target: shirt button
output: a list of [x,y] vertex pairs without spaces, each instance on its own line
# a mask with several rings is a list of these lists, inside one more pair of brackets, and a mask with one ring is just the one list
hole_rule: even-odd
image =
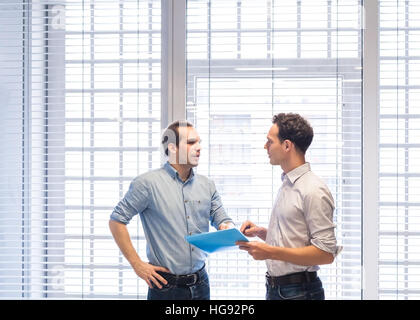
[[189,232],[189,235],[192,235],[192,232]]
[[192,251],[194,251],[194,248],[192,248]]
[[183,201],[186,203],[189,201],[187,200]]
[[191,217],[187,216],[187,220],[188,219]]

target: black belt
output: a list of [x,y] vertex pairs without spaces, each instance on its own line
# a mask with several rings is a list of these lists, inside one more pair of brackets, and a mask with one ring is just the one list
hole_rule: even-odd
[[266,275],[266,279],[267,283],[271,286],[278,286],[291,284],[308,283],[313,281],[317,279],[317,272],[311,272],[306,271],[302,272],[294,273],[282,276],[273,277],[267,274]]
[[191,274],[181,275],[177,275],[169,273],[158,271],[156,272],[159,273],[167,281],[169,285],[182,286],[192,286],[196,284],[206,273],[204,266],[201,269],[196,272]]

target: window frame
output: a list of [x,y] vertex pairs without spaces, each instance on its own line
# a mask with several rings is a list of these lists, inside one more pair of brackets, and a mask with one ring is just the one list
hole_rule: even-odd
[[[378,206],[376,201],[378,194],[378,185],[370,181],[378,181],[378,111],[378,56],[378,1],[374,0],[364,1],[365,26],[363,34],[363,85],[362,100],[363,120],[362,171],[362,219],[363,223],[362,232],[362,267],[363,272],[362,299],[377,299],[378,295]],[[173,120],[186,117],[186,61],[185,40],[186,26],[185,22],[186,0],[162,0],[162,82],[161,89],[162,93],[161,124],[162,130]],[[29,171],[30,151],[28,145],[21,150],[28,153],[24,160],[25,173]],[[30,215],[26,216],[29,212],[28,204],[22,198],[22,218],[24,222]],[[30,114],[32,101],[25,99],[23,108],[25,114]],[[25,43],[24,58],[26,62],[29,56],[28,43]],[[23,91],[25,97],[31,97],[29,93],[30,88],[25,85]],[[22,192],[24,198],[30,199],[30,190]],[[22,267],[26,268],[30,261],[23,260]],[[24,190],[29,186],[25,180],[21,185]],[[23,136],[29,134],[29,123],[24,123],[28,130]],[[22,292],[26,292],[23,286],[30,285],[22,282]],[[32,20],[27,16],[24,23],[28,23]],[[25,79],[29,79],[30,75],[25,72]],[[43,229],[48,231],[48,225],[43,225]],[[27,231],[29,224],[21,230]],[[24,70],[28,70],[27,66],[30,62],[29,60]],[[25,256],[30,253],[23,250]],[[45,190],[49,190],[48,182]],[[31,5],[26,11],[30,11]],[[26,296],[22,293],[22,297]]]

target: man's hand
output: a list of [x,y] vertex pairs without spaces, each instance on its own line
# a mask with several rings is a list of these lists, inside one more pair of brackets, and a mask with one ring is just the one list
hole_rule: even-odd
[[235,244],[239,245],[239,249],[247,251],[255,260],[263,260],[270,259],[272,251],[272,246],[269,245],[265,243],[261,242],[252,241],[252,242],[239,241]]
[[241,227],[240,230],[245,236],[252,237],[258,236],[260,238],[264,240],[266,239],[267,230],[265,228],[257,226],[257,225],[252,222],[248,220],[244,222]]
[[160,275],[155,271],[160,271],[170,273],[170,272],[171,271],[166,268],[152,265],[148,263],[141,261],[139,261],[139,262],[132,266],[136,274],[146,282],[150,288],[153,288],[152,283],[153,282],[160,290],[162,287],[161,283],[166,284],[167,284],[167,281]]
[[219,230],[224,230],[233,228],[236,226],[233,223],[229,222],[225,223],[221,223],[219,226]]

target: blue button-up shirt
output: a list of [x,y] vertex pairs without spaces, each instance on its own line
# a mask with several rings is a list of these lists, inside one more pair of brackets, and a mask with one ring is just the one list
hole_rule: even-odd
[[233,221],[227,216],[222,204],[221,199],[216,189],[214,182],[202,175],[196,174],[192,169],[189,178],[184,183],[178,173],[167,161],[162,168],[145,173],[137,177],[131,182],[129,190],[115,208],[111,215],[111,219],[126,224],[139,212],[147,242],[146,250],[148,259],[151,264],[168,268],[174,274],[189,274],[197,271],[204,265],[207,254],[203,251],[191,245],[185,240],[185,236],[209,231],[209,222],[217,229],[222,222]]

